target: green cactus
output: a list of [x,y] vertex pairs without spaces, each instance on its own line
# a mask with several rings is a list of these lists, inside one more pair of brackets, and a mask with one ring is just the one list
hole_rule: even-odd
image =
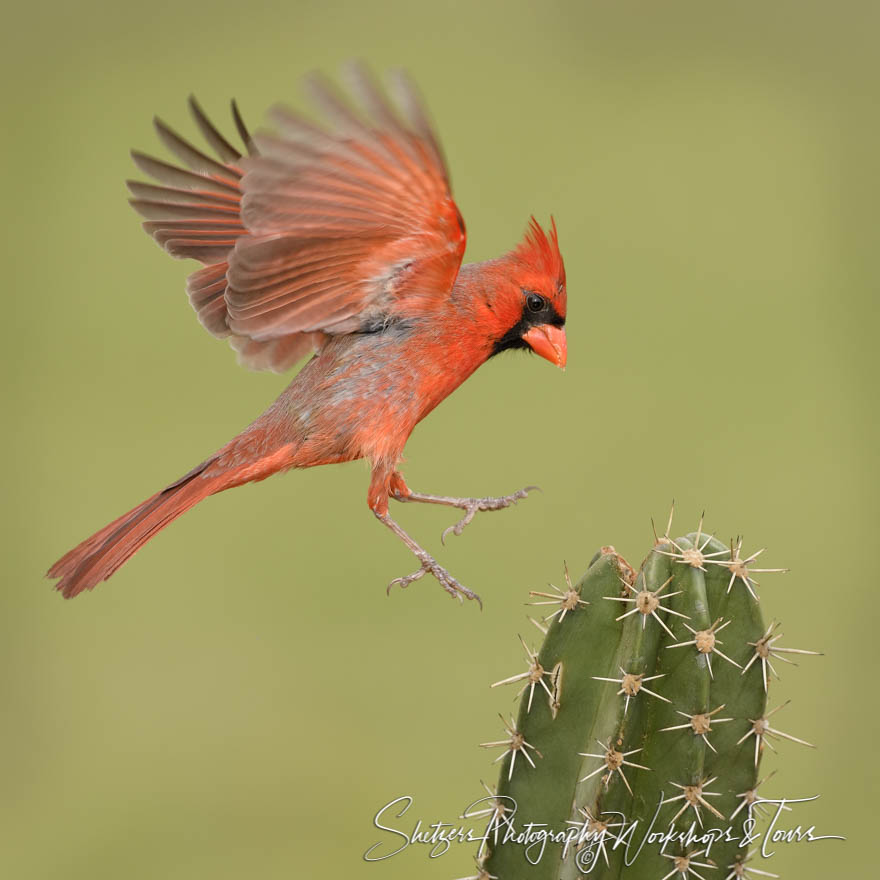
[[[525,683],[517,720],[505,723],[507,738],[484,746],[502,748],[500,781],[493,802],[495,828],[479,853],[479,878],[506,880],[572,880],[584,875],[600,878],[704,877],[710,867],[717,878],[750,876],[746,850],[737,839],[698,842],[670,839],[661,853],[660,834],[728,828],[738,838],[759,784],[760,756],[770,737],[796,739],[769,726],[767,707],[767,679],[781,653],[808,653],[776,646],[775,625],[764,626],[752,576],[754,560],[740,558],[741,542],[729,546],[702,534],[702,521],[697,532],[679,539],[659,538],[637,574],[610,546],[602,549],[575,587],[566,574],[567,590],[536,594],[544,605],[556,605],[540,652],[528,651],[528,671],[496,684]],[[568,840],[504,841],[505,831],[527,832],[532,829],[571,830]],[[616,836],[626,829],[630,846],[614,845]],[[638,849],[650,829],[658,837]]]

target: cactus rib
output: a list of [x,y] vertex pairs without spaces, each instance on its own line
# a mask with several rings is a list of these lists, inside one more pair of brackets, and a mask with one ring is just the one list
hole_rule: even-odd
[[[675,540],[665,535],[658,540],[637,573],[610,547],[602,548],[576,586],[566,575],[567,589],[531,593],[555,609],[544,618],[547,633],[538,652],[521,640],[528,662],[527,670],[495,684],[521,683],[519,715],[505,724],[509,738],[485,746],[504,746],[497,796],[493,827],[482,853],[481,876],[509,880],[571,880],[588,874],[606,880],[623,875],[634,880],[655,880],[676,874],[699,877],[702,869],[720,867],[742,873],[749,854],[738,844],[743,822],[756,801],[761,753],[781,738],[810,745],[778,729],[767,705],[768,677],[777,675],[771,659],[788,660],[781,655],[817,653],[779,647],[776,622],[765,626],[755,590],[754,572],[783,570],[754,568],[759,552],[743,558],[741,540],[728,546],[702,532],[702,520],[697,532]],[[685,832],[729,828],[729,838],[683,844]],[[676,833],[662,849],[647,834]],[[532,842],[504,837],[532,830]],[[540,829],[549,829],[554,835],[541,840]]]

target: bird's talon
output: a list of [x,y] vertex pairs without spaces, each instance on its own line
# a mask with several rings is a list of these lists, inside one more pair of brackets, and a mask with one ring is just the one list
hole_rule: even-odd
[[466,526],[472,522],[478,512],[497,511],[508,507],[527,497],[528,493],[535,490],[541,491],[539,486],[527,486],[509,495],[496,497],[458,499],[450,500],[446,502],[465,511],[465,515],[455,524],[445,529],[441,535],[441,543],[445,546],[446,537],[451,533],[457,536],[462,534]]
[[[506,496],[473,498],[431,495],[410,491],[404,495],[392,487],[389,496],[399,501],[439,504],[459,509],[464,512],[457,522],[443,530],[441,534],[441,542],[444,546],[450,533],[459,537],[479,512],[499,510],[513,505],[540,487],[529,485]],[[478,595],[462,585],[445,570],[426,552],[411,539],[390,517],[386,512],[380,513],[376,510],[376,516],[396,533],[402,539],[422,564],[420,569],[412,574],[392,581],[388,588],[395,586],[405,587],[429,573],[436,579],[447,593],[463,602],[464,598],[475,600],[482,607],[482,601]]]
[[443,531],[441,535],[441,544],[445,545],[445,539],[450,532],[458,537],[463,533],[464,529],[473,519],[480,508],[475,504],[468,507],[465,515],[457,522]]
[[390,594],[392,587],[399,586],[404,589],[414,582],[420,579],[426,574],[430,573],[450,596],[458,599],[461,604],[464,598],[475,600],[482,610],[482,602],[479,595],[462,585],[445,569],[429,557],[424,561],[419,569],[408,575],[396,578],[389,583],[386,593]]
[[412,583],[418,580],[431,570],[429,563],[423,563],[422,567],[411,574],[393,579],[388,585],[385,593],[390,596],[391,588],[398,585],[402,589],[406,588]]
[[431,572],[445,590],[461,602],[466,598],[470,600],[476,600],[482,610],[482,602],[478,594],[465,587],[461,584],[445,569],[435,562],[431,567]]

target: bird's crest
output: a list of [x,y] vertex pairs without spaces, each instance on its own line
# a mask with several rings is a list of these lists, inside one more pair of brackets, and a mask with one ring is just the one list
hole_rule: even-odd
[[533,269],[555,279],[560,286],[565,285],[565,272],[563,260],[559,248],[555,221],[551,216],[551,224],[549,237],[533,215],[523,240],[513,251],[513,257]]

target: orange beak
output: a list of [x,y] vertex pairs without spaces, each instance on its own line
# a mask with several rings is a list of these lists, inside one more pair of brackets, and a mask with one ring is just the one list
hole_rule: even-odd
[[561,368],[565,367],[567,359],[567,346],[565,329],[548,324],[532,327],[522,338],[535,353]]

